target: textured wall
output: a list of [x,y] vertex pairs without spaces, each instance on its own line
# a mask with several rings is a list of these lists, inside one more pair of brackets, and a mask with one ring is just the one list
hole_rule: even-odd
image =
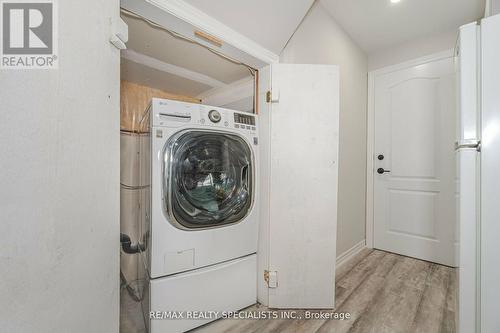
[[0,243],[2,247],[0,255],[0,332],[76,333],[99,332],[117,333],[119,320],[119,182],[120,171],[119,51],[109,43],[111,20],[119,16],[119,1],[88,0],[84,1],[59,1],[59,70],[0,70],[0,152]]

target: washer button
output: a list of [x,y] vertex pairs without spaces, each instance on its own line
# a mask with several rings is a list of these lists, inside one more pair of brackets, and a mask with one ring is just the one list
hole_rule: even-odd
[[216,123],[220,122],[221,118],[222,118],[220,113],[216,110],[210,110],[208,114],[209,119],[214,123]]
[[226,127],[230,124],[226,121],[225,120],[224,124]]
[[237,124],[234,125],[235,128],[239,128],[239,125]]
[[202,118],[200,121],[201,124],[204,124],[205,123],[205,119]]

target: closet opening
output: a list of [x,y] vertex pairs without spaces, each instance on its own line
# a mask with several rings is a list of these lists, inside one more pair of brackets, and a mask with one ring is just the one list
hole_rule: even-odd
[[210,106],[238,111],[241,114],[258,114],[258,70],[226,55],[221,50],[224,42],[202,31],[195,30],[189,35],[175,31],[132,11],[121,8],[121,18],[128,26],[129,37],[126,49],[121,51],[120,129],[121,133],[121,172],[120,189],[121,239],[122,243],[120,271],[121,283],[121,318],[127,318],[126,325],[140,331],[148,322],[143,304],[148,303],[148,278],[143,263],[149,261],[150,231],[144,207],[150,204],[151,178],[143,169],[150,168],[150,154],[144,153],[150,150],[151,138],[148,109],[153,98]]

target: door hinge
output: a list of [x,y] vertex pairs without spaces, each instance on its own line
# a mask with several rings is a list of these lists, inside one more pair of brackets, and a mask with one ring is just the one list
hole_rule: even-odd
[[128,25],[119,17],[118,16],[117,20],[113,20],[111,23],[111,27],[112,31],[111,32],[110,43],[114,45],[117,49],[122,50],[123,50],[127,48],[125,43],[128,41]]
[[279,101],[279,93],[277,94],[278,96],[273,96],[273,94],[271,90],[268,90],[266,94],[266,102],[269,103],[278,103]]
[[456,142],[455,144],[455,148],[456,150],[463,149],[476,149],[479,153],[481,150],[481,141],[477,140],[463,140],[465,141]]
[[277,271],[271,271],[265,270],[264,273],[264,279],[267,284],[269,288],[277,288],[278,286]]

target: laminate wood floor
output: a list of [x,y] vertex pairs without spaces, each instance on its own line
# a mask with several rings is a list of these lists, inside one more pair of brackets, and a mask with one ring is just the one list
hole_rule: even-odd
[[[336,313],[349,313],[351,318],[347,320],[323,319],[259,319],[221,319],[194,330],[193,333],[257,333],[266,332],[307,333],[340,333],[344,332],[377,333],[393,333],[420,332],[424,333],[441,332],[455,332],[456,295],[456,269],[382,251],[365,249],[349,262],[340,267],[336,273]],[[254,314],[270,310],[263,306],[257,305],[243,310]],[[305,311],[298,311],[295,315],[305,317]],[[334,311],[313,311],[318,314],[330,313]],[[124,333],[136,331],[120,330]]]

